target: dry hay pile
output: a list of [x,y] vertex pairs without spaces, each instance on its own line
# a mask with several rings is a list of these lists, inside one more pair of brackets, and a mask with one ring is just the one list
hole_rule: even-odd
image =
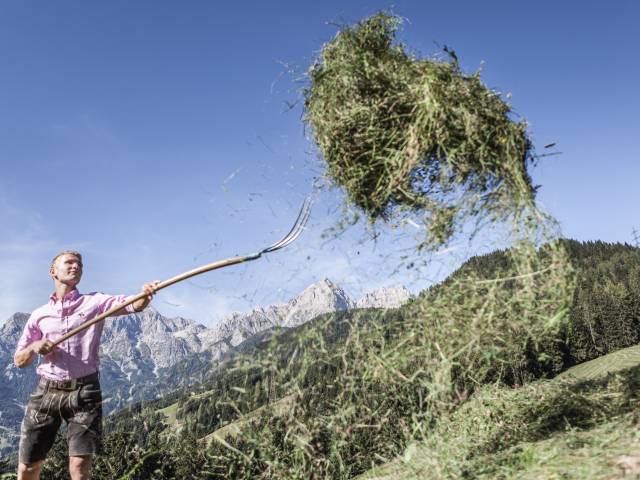
[[420,59],[408,54],[402,46],[393,42],[400,19],[380,12],[352,27],[343,28],[334,39],[325,45],[318,59],[310,70],[310,85],[305,92],[306,122],[310,125],[320,152],[327,164],[327,173],[332,182],[345,189],[350,202],[364,210],[371,220],[386,219],[400,207],[415,212],[426,212],[432,241],[437,245],[446,242],[454,232],[457,222],[485,211],[502,218],[509,206],[532,200],[535,192],[526,169],[533,159],[532,146],[526,132],[527,123],[512,121],[510,107],[497,92],[484,85],[478,74],[468,75],[462,72],[453,53],[450,61]]

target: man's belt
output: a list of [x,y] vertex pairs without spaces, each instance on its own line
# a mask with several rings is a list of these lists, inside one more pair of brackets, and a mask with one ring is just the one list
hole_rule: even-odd
[[85,384],[92,383],[98,381],[99,377],[99,372],[94,373],[80,378],[75,379],[65,380],[52,380],[41,377],[40,382],[47,390],[52,389],[61,390],[72,391]]

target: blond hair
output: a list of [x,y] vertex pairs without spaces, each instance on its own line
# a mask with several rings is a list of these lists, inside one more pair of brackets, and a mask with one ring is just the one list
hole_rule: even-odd
[[66,254],[73,255],[77,257],[79,261],[80,265],[82,265],[82,256],[79,252],[71,250],[64,250],[57,254],[53,259],[51,263],[51,269],[54,266],[57,259]]

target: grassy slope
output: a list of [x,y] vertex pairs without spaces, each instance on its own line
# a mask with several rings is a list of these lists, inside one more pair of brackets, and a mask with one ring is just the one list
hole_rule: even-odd
[[[640,446],[636,432],[636,415],[627,413],[606,418],[599,418],[597,424],[584,428],[573,428],[552,432],[544,438],[538,438],[534,441],[523,441],[501,450],[495,456],[499,469],[484,475],[484,478],[496,478],[496,474],[503,478],[601,478],[605,475],[614,475],[621,470],[616,464],[623,453],[629,454],[640,453]],[[631,368],[640,364],[640,346],[628,348],[577,366],[556,377],[565,381],[581,381],[596,378],[604,374]],[[397,461],[381,469],[377,469],[371,478],[445,478],[427,474],[416,460],[425,447],[419,445],[408,448],[408,462]],[[257,409],[217,431],[220,435],[236,435],[250,419],[261,414],[262,409]],[[175,404],[158,411],[168,417],[167,423],[175,424]],[[541,385],[546,382],[536,382]]]
[[607,374],[616,372],[640,365],[640,344],[636,346],[625,348],[604,356],[575,366],[560,374],[557,378],[564,378],[573,377],[579,380],[588,380],[597,378]]
[[177,417],[176,417],[178,406],[177,402],[164,408],[157,410],[157,413],[164,415],[166,419],[166,423],[168,426],[175,427],[177,426]]
[[[174,402],[176,403],[171,404],[166,407],[157,410],[155,412],[165,416],[166,420],[165,421],[166,425],[170,427],[175,430],[180,427],[180,423],[177,418],[177,413],[179,402]],[[215,392],[211,391],[206,391],[196,394],[192,393],[189,398],[203,398],[214,395]]]
[[276,416],[284,414],[291,404],[294,399],[294,395],[288,395],[273,403],[260,407],[253,411],[243,416],[237,420],[228,424],[209,434],[202,438],[208,444],[213,441],[222,439],[223,440],[229,436],[235,436],[241,433],[243,427],[249,422],[257,418],[268,409]]
[[[640,431],[637,424],[639,414],[631,412],[601,422],[592,428],[561,431],[534,442],[522,442],[500,453],[496,459],[502,467],[478,478],[491,478],[534,479],[557,479],[617,478],[626,471],[640,474]],[[554,379],[542,383],[551,383],[560,381],[577,382],[592,380],[617,372],[633,368],[640,368],[640,345],[624,349],[591,361],[575,366]],[[425,455],[425,446],[410,447],[405,457],[373,470],[365,475],[361,476],[362,480],[425,479],[425,468],[420,463],[419,458]],[[286,409],[292,397],[288,396],[269,406],[264,406],[221,428],[203,438],[208,443],[218,438],[223,439],[230,435],[235,436],[240,432],[245,424],[258,416],[268,407],[276,413]],[[167,424],[177,428],[176,414],[177,403],[157,411],[167,416]],[[203,392],[198,396],[206,396],[213,392]]]
[[[613,419],[589,430],[580,431],[574,430],[557,434],[537,442],[525,442],[503,455],[501,468],[495,471],[474,478],[495,478],[531,480],[536,479],[594,479],[639,478],[633,474],[640,475],[640,448],[640,437],[632,413],[623,417]],[[424,453],[418,447],[409,461],[395,461],[359,477],[363,480],[417,480],[431,477],[414,459]],[[636,467],[626,468],[628,476],[623,478],[626,463],[633,463]]]
[[[640,442],[639,415],[636,409],[619,415],[605,416],[596,424],[584,429],[575,428],[561,429],[535,441],[517,443],[501,451],[487,460],[499,466],[483,475],[481,470],[474,471],[473,478],[538,479],[549,479],[640,478]],[[617,372],[640,369],[640,345],[624,349],[574,367],[552,380],[540,382],[542,388],[561,382],[577,383],[595,380]],[[415,445],[408,448],[404,456],[361,476],[361,480],[403,480],[429,478],[447,478],[436,475],[421,460],[429,456],[427,445]],[[607,395],[617,395],[615,391]],[[485,395],[483,390],[478,395]]]
[[[213,441],[215,437],[223,439],[230,435],[234,436],[242,431],[243,426],[263,413],[269,408],[274,415],[281,415],[286,411],[294,397],[292,395],[288,395],[268,405],[265,405],[244,415],[240,418],[218,429],[202,438],[206,443]],[[155,411],[165,416],[165,423],[173,430],[179,429],[180,423],[176,417],[178,406],[177,402],[164,408]],[[214,391],[208,391],[192,396],[192,398],[213,395]]]

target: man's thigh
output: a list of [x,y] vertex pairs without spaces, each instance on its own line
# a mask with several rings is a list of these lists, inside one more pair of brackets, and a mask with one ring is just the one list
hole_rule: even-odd
[[54,393],[48,391],[39,383],[37,388],[30,398],[21,427],[21,433],[19,451],[19,462],[28,465],[44,460],[52,446],[61,423],[59,400]]
[[97,381],[83,385],[77,393],[77,402],[72,402],[70,415],[66,419],[68,423],[67,428],[67,438],[69,453],[70,456],[83,456],[95,454],[100,452],[102,444],[102,400],[99,382]]

